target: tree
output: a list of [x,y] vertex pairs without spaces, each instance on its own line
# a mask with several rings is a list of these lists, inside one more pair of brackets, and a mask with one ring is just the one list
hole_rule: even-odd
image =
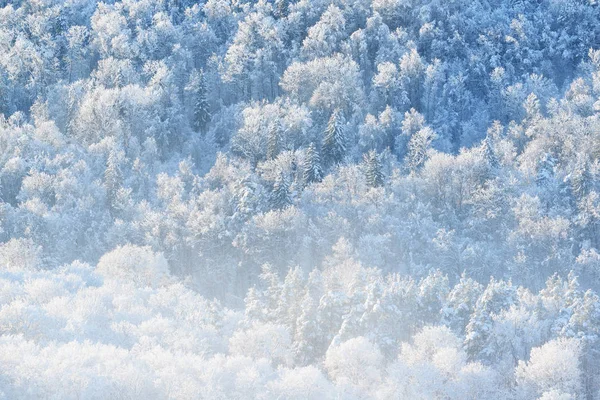
[[283,326],[270,323],[254,323],[251,327],[243,331],[238,331],[233,335],[229,341],[229,348],[231,353],[235,355],[246,356],[255,359],[265,358],[275,365],[290,365],[292,362],[291,342],[288,330]]
[[346,138],[343,124],[344,122],[340,109],[336,109],[332,114],[328,122],[327,127],[324,133],[322,150],[323,148],[323,157],[328,164],[339,164],[344,158],[346,151]]
[[154,287],[167,283],[170,278],[169,266],[163,254],[153,252],[150,247],[146,246],[143,247],[131,245],[126,245],[118,247],[112,251],[102,256],[98,262],[97,271],[108,280],[119,280],[127,283],[131,283],[143,287],[147,286]]
[[305,154],[302,166],[302,179],[304,184],[307,185],[314,182],[320,182],[323,177],[321,166],[321,162],[319,153],[313,141],[309,146]]
[[477,301],[484,289],[482,285],[470,278],[463,272],[459,281],[449,293],[447,302],[443,312],[443,320],[457,335],[464,335],[469,319],[475,308]]
[[290,98],[306,104],[321,117],[329,115],[338,108],[348,115],[358,108],[364,106],[365,94],[359,65],[350,57],[337,53],[329,57],[317,58],[307,62],[294,62],[286,69],[280,81],[280,85]]
[[42,253],[42,248],[36,245],[33,240],[24,238],[11,238],[8,242],[0,244],[0,271],[7,272],[30,271],[39,269],[42,265],[42,261],[41,257]]
[[577,200],[581,199],[588,194],[592,186],[593,178],[590,173],[590,168],[588,160],[582,161],[580,160],[576,165],[571,177],[570,181],[571,185],[571,189]]
[[116,212],[117,193],[123,182],[123,173],[121,169],[121,157],[123,157],[122,152],[114,148],[109,151],[106,163],[106,168],[104,174],[104,185],[106,190],[108,203],[112,213]]
[[414,134],[410,139],[408,143],[408,153],[405,160],[405,164],[408,170],[413,173],[419,170],[425,163],[428,158],[428,153],[431,147],[431,145],[436,136],[432,129],[428,127],[425,127]]
[[314,269],[309,275],[305,287],[305,292],[300,302],[301,309],[300,314],[295,322],[296,328],[294,339],[294,346],[296,362],[300,365],[310,365],[324,353],[329,343],[325,341],[326,337],[323,332],[323,328],[318,322],[318,312],[319,300],[322,296],[324,291],[322,275],[318,269]]
[[516,300],[516,290],[510,282],[499,281],[492,278],[488,285],[477,301],[472,315],[466,328],[466,332],[465,345],[467,352],[471,358],[484,360],[491,363],[499,354],[496,354],[492,334],[494,321],[494,317],[504,310],[508,309]]
[[583,398],[581,375],[579,364],[579,359],[581,355],[581,348],[578,340],[561,338],[549,342],[538,348],[532,350],[529,362],[520,361],[515,373],[518,385],[518,390],[524,396],[531,398],[536,398],[552,391],[569,394],[575,398]]
[[341,382],[347,382],[360,388],[367,391],[381,379],[381,374],[380,370],[383,359],[381,352],[377,347],[364,337],[356,337],[345,342],[337,346],[331,346],[328,350],[325,359],[325,367],[329,375],[334,381]]
[[536,177],[535,179],[538,186],[543,189],[547,189],[554,178],[554,170],[556,163],[555,158],[551,154],[547,153],[538,161]]
[[273,189],[271,195],[271,204],[272,208],[277,209],[283,209],[287,207],[291,204],[289,185],[288,179],[284,172],[280,172],[275,181],[273,185]]
[[194,93],[193,116],[193,127],[201,133],[205,133],[208,125],[211,119],[210,108],[207,98],[207,90],[205,76],[201,69],[197,74]]
[[342,12],[337,6],[332,3],[322,15],[320,20],[308,30],[308,34],[302,44],[302,53],[305,59],[310,59],[331,56],[338,48],[340,43],[345,35],[345,26],[346,22]]
[[283,18],[287,17],[289,10],[290,0],[275,0],[275,15],[279,18]]
[[492,170],[497,170],[499,166],[499,163],[495,153],[494,148],[493,140],[488,134],[483,142],[483,151],[484,157],[487,163]]
[[364,159],[365,175],[368,185],[372,187],[377,187],[382,186],[384,181],[383,176],[381,163],[378,155],[375,150],[372,150],[366,154],[365,153]]
[[281,133],[279,124],[275,123],[270,126],[268,135],[267,150],[267,159],[274,159],[278,155],[280,151],[281,141]]

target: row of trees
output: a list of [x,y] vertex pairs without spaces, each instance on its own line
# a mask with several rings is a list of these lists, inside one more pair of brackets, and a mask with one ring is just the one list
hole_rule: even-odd
[[304,274],[299,268],[291,269],[283,279],[267,264],[262,269],[261,284],[247,294],[243,311],[233,311],[214,301],[208,301],[170,275],[165,258],[148,247],[122,246],[103,256],[95,268],[76,262],[51,271],[17,270],[0,274],[2,304],[0,323],[3,335],[0,341],[0,378],[2,395],[12,399],[48,397],[74,398],[194,398],[387,399],[396,398],[433,399],[495,398],[500,399],[580,399],[597,397],[598,347],[600,300],[594,292],[581,290],[575,276],[552,276],[537,294],[506,281],[492,279],[486,286],[464,276],[453,286],[446,276],[436,270],[419,280],[362,267],[356,260],[339,258],[348,249],[344,242],[336,245],[337,259],[328,259],[328,269]]

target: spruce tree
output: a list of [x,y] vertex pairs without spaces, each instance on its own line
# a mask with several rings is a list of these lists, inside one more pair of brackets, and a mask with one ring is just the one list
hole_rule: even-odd
[[205,133],[209,122],[210,122],[211,117],[209,109],[209,105],[207,99],[207,92],[206,83],[204,77],[204,73],[200,70],[198,80],[195,92],[194,105],[194,112],[193,125],[196,130],[202,133]]
[[537,186],[544,189],[553,178],[554,176],[555,159],[551,156],[553,155],[547,153],[538,163],[536,178],[536,182]]
[[593,177],[591,175],[589,168],[589,164],[586,159],[586,161],[579,161],[574,171],[571,175],[571,189],[577,200],[579,200],[589,193],[590,189],[591,189]]
[[122,184],[123,180],[123,175],[120,166],[120,156],[119,151],[113,148],[109,153],[106,164],[106,168],[104,172],[104,184],[106,191],[108,206],[112,214],[115,210],[115,204],[117,192]]
[[373,187],[378,187],[383,185],[383,176],[381,163],[378,155],[375,150],[371,150],[366,154],[364,155],[365,171],[366,180],[368,186]]
[[280,148],[281,137],[280,128],[278,124],[274,124],[269,128],[267,147],[267,159],[274,159],[279,154]]
[[323,176],[322,173],[320,156],[318,152],[314,143],[311,143],[307,150],[305,158],[303,163],[302,170],[302,174],[303,182],[305,185],[309,184],[313,182],[320,182]]
[[482,146],[483,144],[483,151],[484,157],[491,171],[496,171],[499,167],[499,163],[494,150],[492,138],[488,135],[483,141]]
[[417,132],[413,134],[408,143],[408,153],[405,159],[405,164],[408,170],[413,173],[419,170],[424,164],[428,158],[428,152],[431,147],[431,144],[436,136],[432,129],[428,127],[424,127]]
[[287,207],[291,204],[291,200],[288,180],[286,176],[282,171],[280,173],[275,181],[273,186],[273,190],[271,194],[271,205],[273,209],[277,209],[281,210]]
[[343,117],[339,109],[336,109],[332,114],[327,125],[327,127],[324,133],[323,144],[323,154],[325,161],[329,164],[339,164],[343,159],[346,152],[346,141],[345,132],[343,126]]

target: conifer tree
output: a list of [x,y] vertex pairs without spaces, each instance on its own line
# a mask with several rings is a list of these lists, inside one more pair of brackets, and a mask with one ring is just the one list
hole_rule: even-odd
[[428,152],[431,147],[431,144],[436,136],[432,129],[428,127],[424,127],[417,132],[413,134],[408,143],[408,153],[405,161],[408,171],[415,172],[420,169],[428,158]]
[[193,125],[196,130],[204,134],[211,119],[208,100],[207,99],[207,90],[204,73],[200,71],[195,93],[193,109],[194,114],[193,119]]
[[274,209],[283,209],[291,204],[291,200],[288,180],[286,176],[282,171],[280,173],[275,181],[273,186],[273,190],[271,196],[271,204]]
[[327,127],[324,133],[323,144],[323,157],[328,164],[339,164],[343,159],[346,152],[346,141],[345,132],[343,126],[343,117],[339,109],[336,109],[332,114],[327,125]]
[[281,133],[280,128],[278,124],[274,124],[269,128],[267,147],[267,159],[274,159],[278,155],[280,151]]
[[106,191],[110,212],[114,211],[114,206],[118,189],[122,185],[123,175],[120,167],[119,152],[113,148],[109,153],[106,164],[106,168],[104,172],[104,184]]
[[365,172],[367,183],[370,187],[378,187],[383,185],[383,176],[381,163],[378,155],[375,150],[371,150],[364,156]]
[[555,160],[552,155],[547,153],[538,163],[536,178],[536,184],[541,188],[545,188],[552,179],[554,175]]
[[484,157],[486,161],[491,172],[497,170],[499,166],[499,163],[494,150],[492,138],[488,135],[483,141],[482,145],[483,147],[483,151]]
[[579,161],[574,171],[571,176],[571,189],[577,200],[581,199],[588,194],[591,188],[593,178],[590,173],[589,164],[587,161]]
[[314,143],[311,143],[307,150],[305,158],[303,164],[302,169],[302,173],[303,183],[306,185],[315,182],[320,182],[323,176],[322,172],[320,156],[318,152]]

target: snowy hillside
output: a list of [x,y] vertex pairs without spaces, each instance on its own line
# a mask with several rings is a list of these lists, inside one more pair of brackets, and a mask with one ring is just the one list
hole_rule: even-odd
[[600,7],[595,0],[106,0],[0,0],[0,399],[444,399],[577,400],[600,399],[600,148]]

